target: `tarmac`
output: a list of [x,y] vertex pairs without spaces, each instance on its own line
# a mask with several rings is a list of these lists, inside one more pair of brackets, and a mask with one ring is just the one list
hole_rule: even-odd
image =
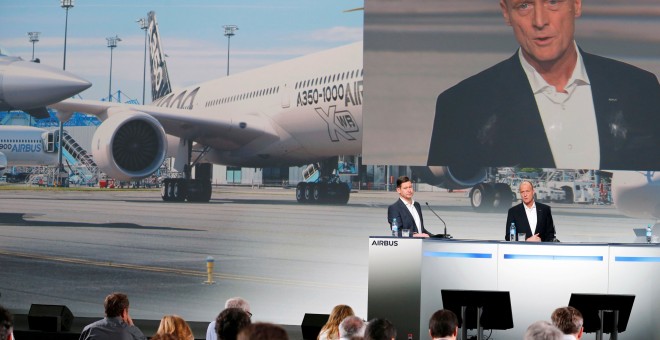
[[[367,319],[368,237],[390,234],[386,219],[387,206],[398,198],[396,192],[374,191],[353,192],[347,205],[317,205],[296,203],[294,189],[238,187],[216,187],[210,203],[163,203],[158,190],[102,189],[23,188],[0,186],[0,261],[3,274],[0,278],[0,303],[16,314],[27,314],[31,304],[66,305],[77,318],[99,318],[103,317],[103,298],[114,290],[127,293],[131,302],[130,313],[134,319],[158,320],[165,314],[176,314],[191,322],[205,323],[215,318],[229,297],[240,296],[250,301],[254,322],[263,321],[290,326],[292,338],[300,337],[295,331],[306,313],[328,314],[336,304],[350,304],[357,315]],[[470,206],[466,191],[440,191],[416,192],[415,199],[422,203],[425,227],[433,233],[443,233],[444,224],[424,206],[426,201],[446,224],[448,233],[458,239],[499,240],[504,238],[506,212],[475,213]],[[551,203],[558,237],[562,242],[634,242],[632,228],[645,226],[649,221],[622,216],[613,206]],[[206,261],[213,257],[213,270],[210,284]]]

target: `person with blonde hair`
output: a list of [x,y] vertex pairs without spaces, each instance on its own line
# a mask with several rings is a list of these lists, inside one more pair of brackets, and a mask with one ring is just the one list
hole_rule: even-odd
[[333,308],[328,320],[321,330],[316,340],[338,340],[340,336],[339,335],[339,325],[346,317],[355,315],[351,307],[347,305],[338,305]]
[[177,315],[165,315],[161,320],[160,324],[156,333],[157,335],[165,334],[169,334],[174,335],[177,339],[182,340],[193,340],[195,339],[192,331],[189,325],[184,319]]

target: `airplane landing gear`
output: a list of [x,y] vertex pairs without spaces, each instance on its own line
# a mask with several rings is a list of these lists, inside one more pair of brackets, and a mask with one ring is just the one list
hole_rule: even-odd
[[350,190],[347,184],[340,181],[338,175],[326,181],[311,183],[300,182],[296,187],[296,200],[300,203],[306,203],[321,204],[325,203],[330,204],[347,204],[350,197]]
[[505,211],[509,209],[513,201],[515,201],[515,196],[508,185],[504,183],[479,183],[472,188],[469,195],[471,204],[474,210],[479,212],[498,211]]
[[163,181],[163,185],[161,189],[161,196],[163,201],[170,202],[182,202],[187,200],[189,202],[209,202],[212,194],[212,164],[208,163],[198,163],[194,165],[195,169],[195,179],[192,178],[191,164],[190,160],[192,152],[191,146],[188,151],[189,159],[188,163],[184,167],[184,178],[168,178]]

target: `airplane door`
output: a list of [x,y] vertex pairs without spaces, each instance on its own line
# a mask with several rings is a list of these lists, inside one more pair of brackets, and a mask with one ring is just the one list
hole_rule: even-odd
[[55,144],[55,132],[51,131],[42,134],[42,142],[44,147],[44,151],[47,152],[51,153],[56,151]]
[[283,89],[281,92],[281,104],[282,108],[288,108],[291,106],[290,105],[291,92],[286,83],[283,85]]

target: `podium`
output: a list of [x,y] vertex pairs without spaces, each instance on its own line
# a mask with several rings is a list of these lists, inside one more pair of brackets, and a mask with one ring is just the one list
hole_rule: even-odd
[[615,340],[618,338],[618,333],[626,330],[634,301],[635,295],[594,294],[574,294],[570,296],[569,305],[579,310],[583,316],[584,322],[584,332],[591,333],[596,331],[596,340],[603,340],[603,333],[610,333],[610,339]]
[[461,328],[461,339],[467,339],[467,329],[477,329],[477,340],[483,340],[483,329],[491,329],[504,330],[513,328],[513,322],[509,292],[505,291],[456,290],[443,289],[441,291],[443,308],[450,310],[456,314]]
[[[657,284],[660,280],[660,244],[635,244],[543,243],[460,240],[443,240],[385,237],[370,237],[369,242],[368,304],[368,318],[386,318],[397,326],[398,340],[406,340],[410,334],[413,340],[430,340],[428,333],[428,320],[435,311],[446,307],[441,290],[462,290],[508,292],[514,327],[504,330],[493,328],[493,337],[500,339],[521,339],[529,325],[538,320],[547,320],[553,310],[567,303],[573,293],[610,294],[635,295],[634,308],[631,312],[619,310],[617,332],[621,332],[618,339],[660,339],[660,323],[658,317],[660,310],[660,291]],[[477,318],[470,322],[477,309],[473,307],[466,307],[467,327],[475,327]],[[604,331],[607,332],[614,314],[604,311]],[[485,315],[481,319],[484,330],[488,328]],[[461,311],[460,306],[452,308],[459,317]]]

